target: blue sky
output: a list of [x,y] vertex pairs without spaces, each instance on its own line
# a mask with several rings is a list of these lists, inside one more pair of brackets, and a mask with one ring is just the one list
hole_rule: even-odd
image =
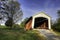
[[39,12],[44,12],[50,16],[53,18],[51,19],[56,19],[57,17],[57,10],[60,10],[60,0],[18,0],[18,1],[21,5],[21,6],[23,13],[23,19],[27,17],[33,16],[35,14]]

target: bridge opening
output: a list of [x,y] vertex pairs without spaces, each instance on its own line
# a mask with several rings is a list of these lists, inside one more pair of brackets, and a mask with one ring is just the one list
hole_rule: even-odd
[[35,17],[34,28],[41,29],[48,29],[48,19],[43,17],[37,17],[36,19]]

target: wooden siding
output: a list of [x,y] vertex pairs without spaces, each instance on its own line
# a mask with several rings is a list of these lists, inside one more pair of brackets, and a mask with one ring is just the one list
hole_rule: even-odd
[[26,28],[26,30],[30,30],[32,27],[32,18],[29,22],[28,20],[28,24],[27,22],[25,26]]

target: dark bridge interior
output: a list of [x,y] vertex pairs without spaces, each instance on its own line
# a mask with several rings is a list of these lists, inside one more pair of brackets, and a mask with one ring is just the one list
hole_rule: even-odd
[[34,28],[38,28],[41,29],[39,28],[43,29],[47,29],[48,27],[48,19],[46,18],[40,17],[36,17],[38,18],[35,18]]

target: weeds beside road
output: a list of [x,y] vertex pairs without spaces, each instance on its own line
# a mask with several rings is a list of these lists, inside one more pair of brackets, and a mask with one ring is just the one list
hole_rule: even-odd
[[33,30],[25,31],[23,28],[17,29],[5,28],[0,28],[0,40],[45,40],[43,36],[40,36],[36,30],[35,31]]

